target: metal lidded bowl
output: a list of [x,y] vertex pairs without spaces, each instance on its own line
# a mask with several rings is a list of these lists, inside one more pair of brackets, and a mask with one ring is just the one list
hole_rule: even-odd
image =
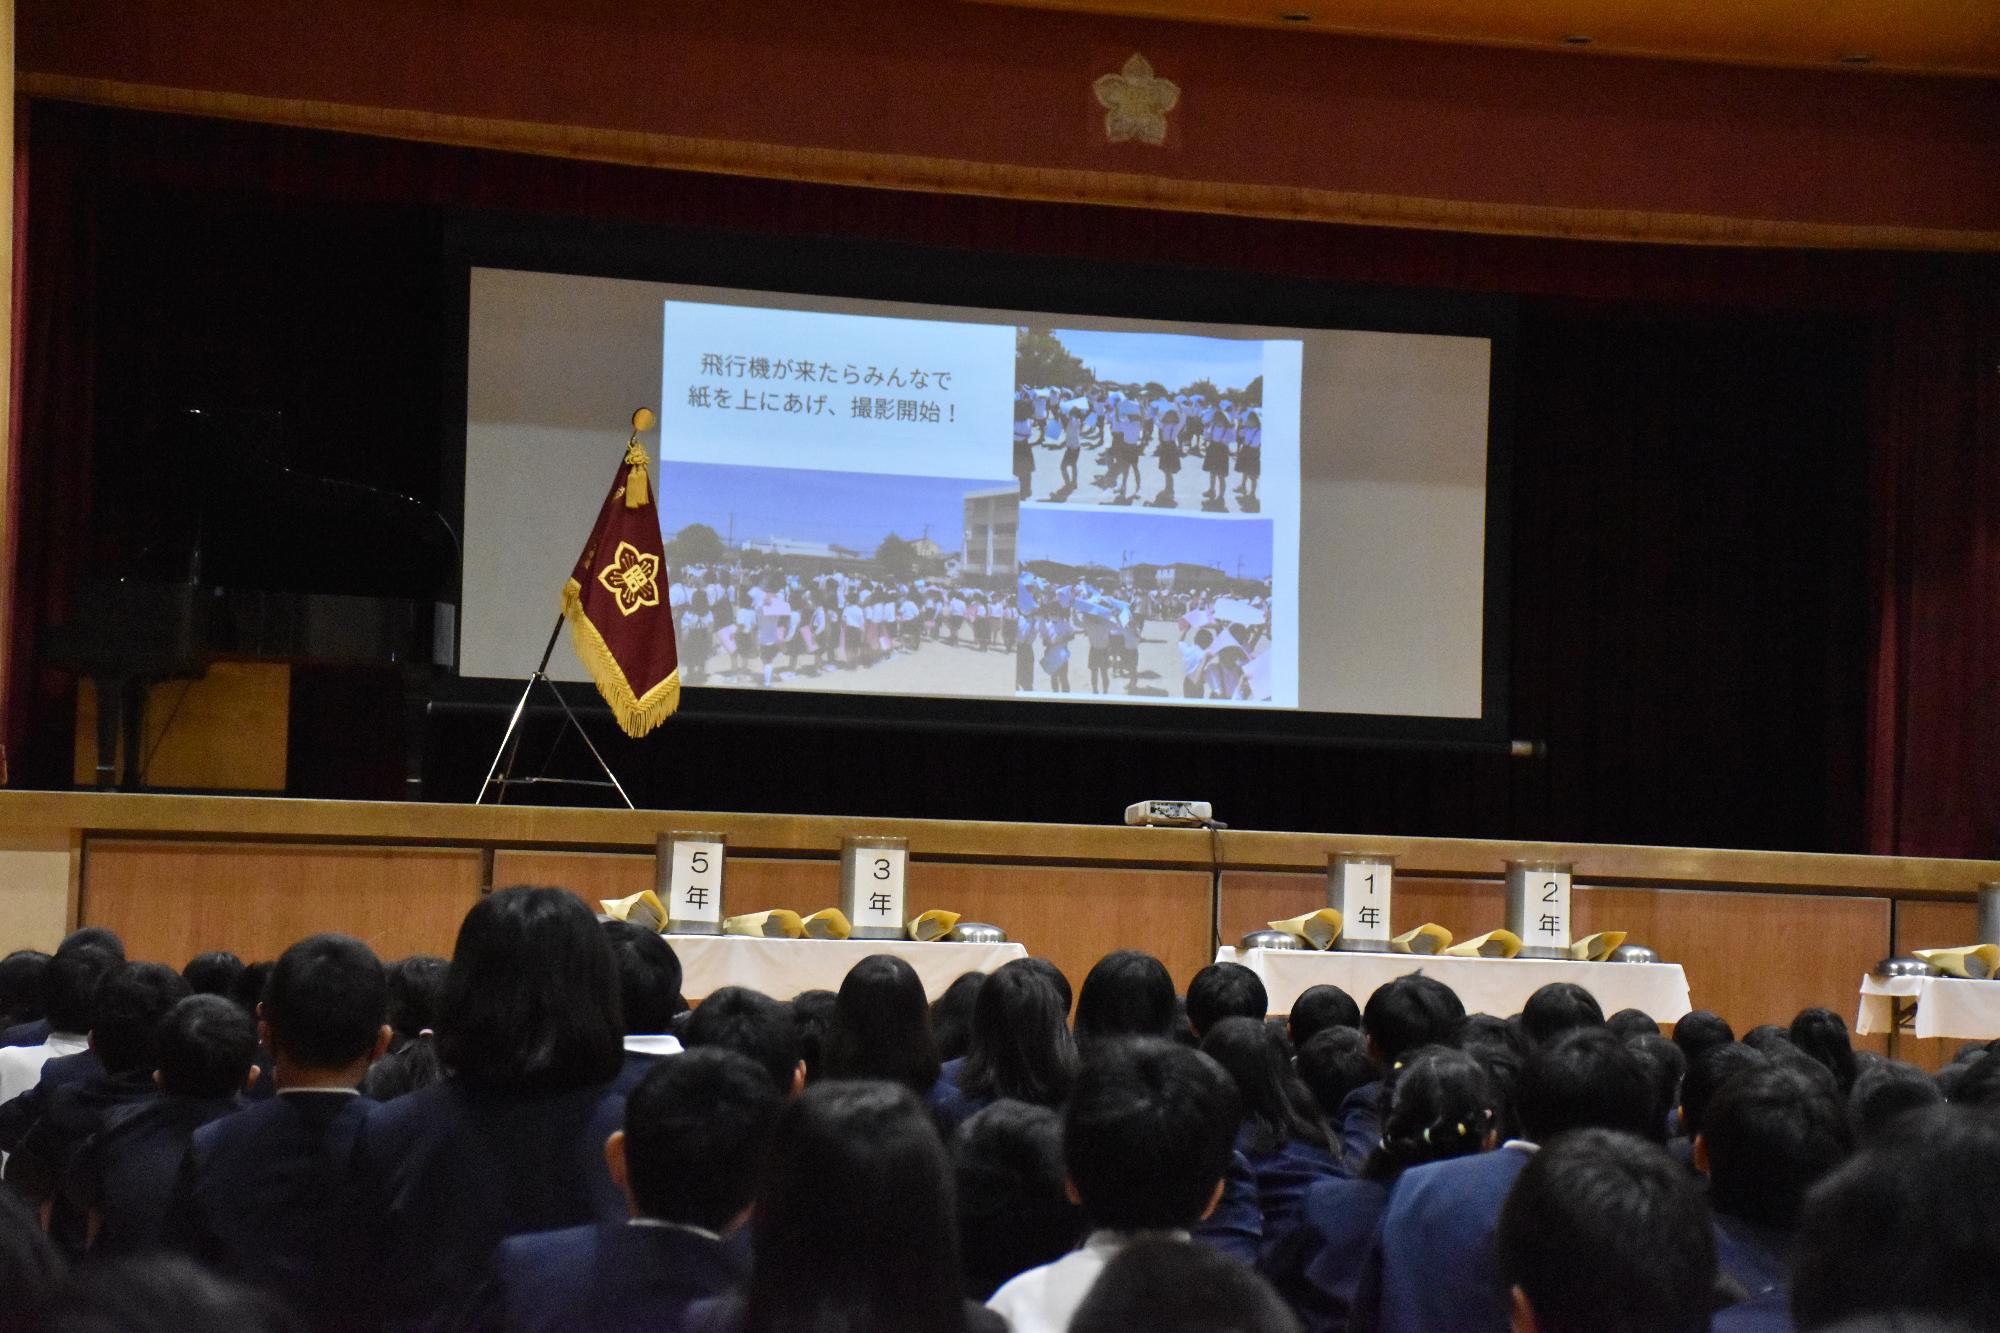
[[1883,959],[1872,970],[1873,976],[1885,980],[1906,977],[1925,977],[1942,975],[1941,971],[1925,960],[1910,956],[1896,956]]
[[1279,949],[1296,950],[1304,947],[1298,938],[1286,932],[1273,929],[1259,929],[1248,933],[1242,937],[1239,947],[1242,952],[1256,949]]
[[1607,962],[1655,964],[1662,961],[1657,951],[1650,947],[1642,944],[1625,943],[1620,945],[1608,955]]
[[961,920],[942,937],[945,943],[998,944],[1007,943],[1007,935],[1000,927],[987,923]]

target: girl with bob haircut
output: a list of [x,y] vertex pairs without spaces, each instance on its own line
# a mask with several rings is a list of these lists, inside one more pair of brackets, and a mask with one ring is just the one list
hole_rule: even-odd
[[1075,1035],[1080,1045],[1122,1037],[1152,1037],[1173,1040],[1180,1025],[1173,982],[1165,966],[1152,955],[1136,950],[1119,950],[1104,956],[1087,974],[1079,996],[1075,1020]]
[[900,1084],[920,1097],[927,1096],[938,1079],[941,1063],[930,1025],[929,1007],[921,980],[909,963],[892,955],[870,955],[850,969],[839,990],[825,1045],[825,1076],[832,1079],[877,1079]]
[[684,1326],[693,1333],[978,1333],[1005,1327],[996,1316],[963,1298],[951,1163],[927,1112],[908,1089],[876,1080],[812,1085],[782,1112],[754,1207],[751,1272],[742,1292],[694,1306]]
[[1067,1005],[1041,968],[1024,959],[1006,963],[986,979],[973,1004],[970,1046],[965,1058],[945,1064],[930,1097],[941,1126],[947,1132],[993,1102],[1007,1099],[1060,1108],[1074,1081],[1077,1065],[1076,1045],[1067,1025]]
[[448,1071],[444,1080],[376,1108],[363,1125],[355,1151],[355,1233],[379,1278],[364,1296],[382,1322],[415,1321],[456,1307],[480,1281],[484,1265],[500,1240],[519,1233],[569,1227],[625,1214],[625,1205],[604,1164],[602,1144],[619,1125],[620,1103],[609,1095],[623,1062],[619,979],[606,935],[582,900],[559,888],[514,887],[490,895],[470,909],[461,926],[439,1004],[437,1049]]

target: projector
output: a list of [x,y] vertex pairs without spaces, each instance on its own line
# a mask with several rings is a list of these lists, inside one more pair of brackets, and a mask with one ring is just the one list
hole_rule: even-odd
[[1125,810],[1125,824],[1136,826],[1202,827],[1213,822],[1212,805],[1205,801],[1165,800],[1148,800],[1132,804]]

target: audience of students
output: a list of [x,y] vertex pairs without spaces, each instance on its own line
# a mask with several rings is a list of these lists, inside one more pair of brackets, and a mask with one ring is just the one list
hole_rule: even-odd
[[1642,1012],[1603,1013],[1582,987],[1544,986],[1515,1018],[1472,1014],[1438,980],[1415,973],[1376,989],[1363,1009],[1335,987],[1314,987],[1276,1021],[1257,975],[1230,963],[1201,969],[1182,1001],[1159,960],[1128,950],[1101,959],[1072,1005],[1067,977],[1042,959],[956,983],[935,1006],[907,962],[877,954],[854,966],[841,988],[780,1001],[744,988],[719,989],[689,1011],[670,941],[596,916],[566,890],[519,888],[488,895],[465,917],[453,957],[384,964],[359,940],[315,935],[268,963],[203,953],[179,971],[125,959],[117,938],[97,929],[0,959],[0,1074],[13,1073],[0,1115],[0,1333],[178,1329],[689,1330],[980,1330],[1468,1330],[1922,1329],[1989,1326],[2000,1300],[2000,1055],[1973,1045],[1939,1077],[1855,1049],[1838,1014],[1814,1009],[1736,1040],[1718,1016],[1690,1013],[1667,1040]]

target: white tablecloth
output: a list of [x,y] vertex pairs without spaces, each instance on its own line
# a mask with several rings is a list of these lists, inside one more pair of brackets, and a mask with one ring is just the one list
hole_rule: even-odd
[[1400,976],[1421,971],[1451,987],[1471,1014],[1481,1012],[1503,1017],[1519,1012],[1529,996],[1543,984],[1561,981],[1578,983],[1595,996],[1607,1014],[1634,1007],[1663,1023],[1672,1023],[1692,1009],[1685,972],[1679,964],[1595,963],[1564,960],[1462,958],[1389,953],[1255,949],[1244,952],[1224,946],[1215,960],[1239,962],[1255,971],[1265,983],[1272,1014],[1287,1013],[1298,996],[1313,984],[1335,984],[1364,1006],[1375,989]]
[[1860,1008],[1855,1031],[1861,1035],[1894,1031],[1894,1003],[1899,999],[1917,1001],[1912,1034],[1919,1038],[1955,1038],[1986,1041],[2000,1036],[2000,981],[1936,977],[1901,977],[1885,979],[1869,974],[1862,978]]
[[935,1000],[955,978],[969,971],[991,972],[1007,962],[1029,956],[1021,944],[919,943],[906,940],[864,940],[760,939],[747,936],[667,935],[684,969],[683,993],[692,1002],[728,985],[746,986],[782,1001],[809,989],[837,990],[852,965],[873,954],[893,954],[910,963],[924,983],[927,995]]

